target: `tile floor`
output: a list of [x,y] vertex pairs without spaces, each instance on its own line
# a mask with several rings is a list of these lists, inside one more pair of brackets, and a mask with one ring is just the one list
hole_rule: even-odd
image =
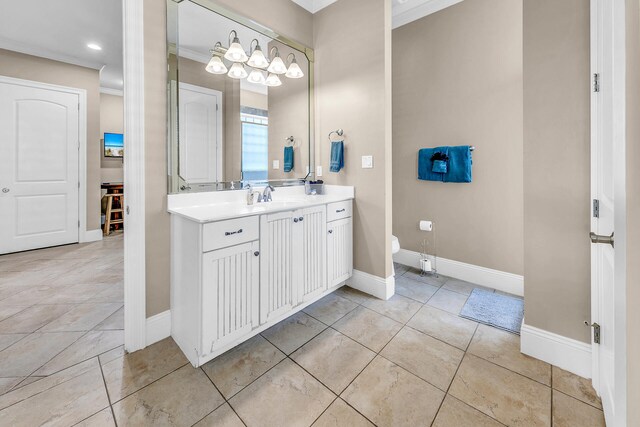
[[[0,399],[0,425],[25,426],[43,425],[122,426],[162,425],[179,426],[458,426],[605,426],[600,404],[588,381],[519,353],[519,337],[456,316],[474,285],[454,279],[421,277],[415,271],[397,268],[397,295],[384,303],[346,286],[297,314],[195,370],[170,338],[133,354],[124,354],[122,347],[98,334],[118,323],[113,314],[99,321],[108,311],[83,310],[82,304],[111,304],[107,301],[74,300],[75,292],[55,293],[66,286],[93,285],[109,282],[72,283],[71,278],[49,277],[39,282],[36,275],[26,275],[34,290],[23,298],[15,297],[16,282],[3,280],[0,289],[0,312],[8,321],[31,307],[36,307],[19,322],[21,331],[1,335],[0,377],[10,378]],[[17,354],[39,348],[41,343],[50,350],[54,345],[56,356],[30,356],[23,362]],[[55,305],[65,305],[54,314],[35,309],[56,297]],[[78,280],[84,270],[81,262],[72,273]],[[10,350],[24,341],[20,350]],[[92,299],[102,295],[91,291]]]

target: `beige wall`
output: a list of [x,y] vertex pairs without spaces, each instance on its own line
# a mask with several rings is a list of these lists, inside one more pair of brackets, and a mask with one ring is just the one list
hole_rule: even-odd
[[627,138],[626,149],[627,235],[627,380],[627,418],[631,423],[640,421],[640,406],[636,403],[640,401],[640,337],[640,310],[635,306],[640,299],[640,234],[640,177],[640,122],[640,57],[640,6],[638,0],[626,0],[626,33],[626,50],[627,60],[626,83],[627,101],[626,112]]
[[525,318],[527,324],[584,342],[590,342],[590,330],[583,322],[590,319],[590,244],[588,238],[590,225],[590,0],[524,0],[524,216]]
[[87,162],[86,166],[87,192],[87,230],[100,229],[100,113],[99,72],[96,70],[6,50],[0,48],[0,75],[86,90],[87,104]]
[[268,95],[263,94],[247,90],[241,90],[241,105],[244,106],[264,110],[268,110]]
[[[145,78],[145,182],[146,200],[145,206],[146,240],[146,309],[148,318],[170,308],[169,296],[170,288],[169,270],[170,258],[169,215],[166,210],[167,186],[167,106],[166,101],[167,85],[166,22],[166,2],[161,0],[144,0]],[[257,0],[247,0],[240,2],[233,0],[218,0],[218,2],[298,41],[311,45],[312,39],[312,15],[289,0],[273,0],[268,2]]]
[[[309,144],[310,130],[309,115],[309,87],[307,78],[291,79],[281,76],[282,86],[268,88],[269,122],[269,156],[268,175],[269,179],[283,179],[306,178],[309,163],[310,148]],[[272,41],[269,45],[269,50],[276,45],[284,62],[290,53],[295,54],[298,62],[304,72],[308,73],[308,62],[304,54],[288,47],[277,41]],[[284,172],[284,148],[286,140],[290,136],[294,136],[294,169],[290,172]],[[272,169],[273,160],[279,160],[280,165],[279,169]]]
[[[432,244],[433,234],[420,232],[417,227],[420,220],[434,220],[437,236],[437,256],[517,274],[523,274],[523,159],[522,62],[522,0],[475,0],[463,2],[393,30],[393,230],[404,250],[419,251],[424,237]],[[473,145],[473,182],[468,185],[417,180],[418,149],[445,145]]]
[[[316,159],[323,167],[325,183],[356,186],[356,198],[354,206],[354,268],[379,277],[388,277],[391,273],[390,239],[391,233],[391,100],[390,96],[391,78],[391,19],[390,2],[385,0],[340,0],[315,14],[313,24],[314,29],[316,109]],[[329,132],[342,127],[345,132],[345,168],[337,174],[329,171],[330,146],[327,137]],[[374,155],[374,169],[361,169],[361,155]]]
[[115,95],[100,93],[100,133],[101,145],[100,149],[101,167],[101,182],[123,182],[123,163],[122,159],[104,157],[104,132],[119,133],[123,133],[124,123],[124,118],[123,97]]

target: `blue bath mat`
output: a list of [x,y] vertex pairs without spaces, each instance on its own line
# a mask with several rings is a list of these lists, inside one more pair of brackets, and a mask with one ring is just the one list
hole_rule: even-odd
[[520,332],[524,311],[524,301],[520,298],[503,295],[475,288],[461,311],[460,316],[468,319],[511,332],[520,336]]

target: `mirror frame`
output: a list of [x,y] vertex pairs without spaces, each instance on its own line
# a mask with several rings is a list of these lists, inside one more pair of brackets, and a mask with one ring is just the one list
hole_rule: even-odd
[[[309,172],[304,178],[252,181],[248,180],[226,181],[188,185],[179,174],[178,147],[178,95],[178,60],[174,66],[169,59],[171,54],[177,53],[177,47],[169,42],[169,15],[167,12],[167,61],[168,65],[167,84],[167,132],[168,194],[214,191],[235,190],[244,188],[247,184],[281,186],[304,185],[305,180],[315,176],[315,127],[314,90],[314,50],[306,45],[284,36],[265,26],[238,13],[223,7],[214,0],[187,0],[281,43],[304,54],[309,62],[308,75],[308,84],[309,160]],[[167,0],[167,8],[174,7],[186,0]]]

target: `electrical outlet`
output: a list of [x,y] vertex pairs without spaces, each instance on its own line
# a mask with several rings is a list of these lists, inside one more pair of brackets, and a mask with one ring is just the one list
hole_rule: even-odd
[[321,177],[323,174],[323,170],[321,165],[318,165],[316,168],[316,178],[319,177]]
[[280,169],[280,164],[279,160],[273,160],[273,163],[272,168],[275,170]]
[[369,155],[370,156],[362,156],[362,168],[364,169],[368,169],[373,168],[373,156]]

